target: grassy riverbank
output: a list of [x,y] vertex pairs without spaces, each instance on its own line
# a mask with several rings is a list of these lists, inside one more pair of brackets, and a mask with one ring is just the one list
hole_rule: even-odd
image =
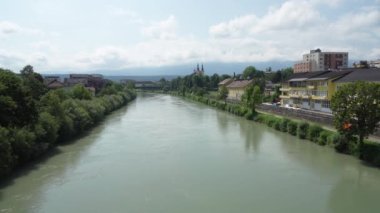
[[233,104],[218,100],[213,98],[193,95],[187,93],[183,95],[175,92],[169,94],[187,98],[185,99],[196,101],[220,109],[256,122],[264,124],[277,130],[282,132],[286,132],[301,139],[307,140],[322,146],[328,146],[335,149],[337,152],[352,155],[374,166],[380,167],[380,144],[367,140],[364,143],[360,149],[358,145],[358,139],[353,137],[349,140],[336,132],[329,129],[324,128],[317,124],[311,122],[301,121],[294,119],[276,116],[258,112],[248,108],[240,104]]

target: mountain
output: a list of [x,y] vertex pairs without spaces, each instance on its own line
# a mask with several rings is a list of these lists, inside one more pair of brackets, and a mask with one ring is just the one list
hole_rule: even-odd
[[[156,67],[151,67],[131,68],[116,70],[105,70],[107,69],[98,70],[80,71],[79,73],[89,73],[103,74],[105,76],[135,76],[133,77],[142,76],[154,76],[158,77],[167,76],[180,76],[187,75],[192,73],[197,64],[185,64],[181,65],[166,66]],[[265,70],[269,67],[271,67],[273,71],[292,66],[294,62],[290,61],[274,61],[272,62],[253,62],[231,63],[210,62],[204,63],[205,74],[210,75],[215,73],[220,74],[228,74],[232,75],[235,71],[235,74],[242,73],[244,69],[248,66],[254,66],[260,70]],[[75,70],[65,71],[54,71],[44,72],[49,74],[58,73],[64,74],[73,73],[77,73]]]

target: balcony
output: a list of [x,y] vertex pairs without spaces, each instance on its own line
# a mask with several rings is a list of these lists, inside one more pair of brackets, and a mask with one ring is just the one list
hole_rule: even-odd
[[291,97],[288,95],[280,95],[280,97],[279,95],[280,99],[289,99]]
[[309,90],[313,90],[316,89],[316,86],[314,85],[311,85],[307,86],[308,91]]
[[290,91],[291,88],[289,87],[282,87],[281,86],[280,91],[285,91],[283,92]]
[[327,96],[319,96],[313,95],[310,97],[314,100],[328,100]]

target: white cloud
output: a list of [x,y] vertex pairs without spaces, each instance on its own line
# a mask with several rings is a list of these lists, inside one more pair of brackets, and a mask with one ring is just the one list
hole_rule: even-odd
[[[201,39],[193,36],[181,35],[178,31],[180,24],[174,15],[169,16],[165,19],[149,23],[141,21],[141,32],[144,39],[135,44],[123,45],[102,45],[95,47],[87,47],[78,53],[62,52],[63,47],[59,47],[50,34],[44,34],[48,39],[39,38],[38,40],[30,43],[28,51],[21,54],[7,50],[0,53],[0,66],[16,65],[29,63],[42,70],[76,70],[119,69],[137,67],[175,65],[177,64],[213,61],[228,62],[259,62],[275,60],[300,60],[303,54],[314,48],[320,48],[325,51],[349,51],[351,59],[370,59],[380,58],[380,11],[378,7],[370,6],[356,8],[354,12],[349,12],[345,14],[336,14],[333,19],[323,12],[325,6],[337,7],[343,2],[339,0],[324,1],[308,0],[289,0],[276,7],[269,8],[267,12],[262,15],[254,14],[248,14],[233,18],[209,27],[209,37]],[[108,13],[126,18],[139,19],[139,14],[124,9],[116,8],[111,8]],[[26,32],[24,28],[18,25],[0,23],[0,35],[5,34],[3,29],[7,29],[8,34]]]
[[267,14],[259,20],[255,26],[252,26],[252,32],[259,33],[269,31],[276,31],[292,29],[304,29],[309,27],[316,22],[320,21],[320,15],[309,1],[287,1],[278,8],[271,8]]
[[109,15],[117,17],[123,17],[123,19],[132,23],[136,23],[141,24],[145,22],[143,20],[138,13],[132,10],[119,7],[111,6],[107,6],[107,11]]
[[0,33],[5,34],[9,34],[16,33],[20,31],[21,31],[21,27],[14,23],[7,21],[0,21]]
[[148,26],[143,27],[141,31],[143,35],[149,38],[160,39],[173,39],[177,37],[177,33],[176,32],[178,27],[178,23],[176,19],[173,15],[171,15],[165,20],[157,22],[152,23]]
[[236,37],[241,36],[246,33],[248,33],[250,27],[257,23],[257,19],[255,15],[247,15],[245,16],[239,17],[231,20],[231,21],[221,23],[210,27],[209,32],[212,36],[217,37]]

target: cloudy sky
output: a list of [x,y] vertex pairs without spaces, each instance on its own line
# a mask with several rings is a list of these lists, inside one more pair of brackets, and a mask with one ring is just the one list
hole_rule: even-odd
[[27,64],[33,65],[38,72],[70,70],[83,71],[105,69],[123,69],[137,67],[147,67],[176,65],[200,62],[257,62],[299,60],[303,54],[314,48],[320,48],[324,51],[348,51],[351,60],[380,58],[380,0],[290,0],[286,1],[274,0],[220,0],[214,1],[192,0],[37,0],[0,0],[0,67],[7,68],[17,71]]

